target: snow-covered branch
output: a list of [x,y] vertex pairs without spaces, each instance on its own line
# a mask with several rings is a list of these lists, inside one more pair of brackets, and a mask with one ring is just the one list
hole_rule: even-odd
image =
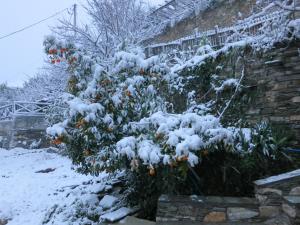
[[294,3],[293,3],[289,5],[282,3],[278,1],[275,1],[274,4],[282,9],[290,11],[300,11],[300,7],[295,6]]

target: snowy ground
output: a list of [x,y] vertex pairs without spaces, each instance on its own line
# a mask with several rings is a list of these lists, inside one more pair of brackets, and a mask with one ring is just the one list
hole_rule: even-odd
[[[48,151],[44,149],[35,150],[15,149],[8,151],[0,148],[0,220],[9,219],[8,225],[31,225],[52,224],[56,225],[73,224],[85,224],[87,219],[72,218],[82,204],[100,204],[96,194],[104,188],[100,180],[105,179],[105,175],[95,178],[79,174],[71,169],[72,165],[69,159],[53,152]],[[36,171],[49,170],[38,173]]]

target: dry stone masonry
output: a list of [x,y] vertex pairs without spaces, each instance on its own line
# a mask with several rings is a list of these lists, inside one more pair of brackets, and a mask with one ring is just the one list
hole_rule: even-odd
[[194,196],[187,197],[185,196],[172,196],[162,195],[159,200],[157,216],[156,221],[157,219],[158,224],[163,224],[170,221],[177,222],[175,221],[188,222],[194,222],[217,223],[244,222],[248,223],[251,222],[256,223],[262,221],[259,215],[259,205],[257,200],[252,198],[240,198],[228,197],[206,196],[208,197]]
[[262,180],[255,181],[255,187],[256,197],[261,205],[260,210],[264,211],[268,209],[271,216],[273,216],[280,211],[284,213],[289,217],[290,221],[294,224],[300,224],[300,169],[292,172],[270,177]]
[[267,120],[277,124],[289,126],[294,131],[296,136],[294,146],[300,146],[300,63],[300,42],[299,40],[287,45],[279,45],[269,51],[262,54],[262,55],[248,58],[247,69],[245,77],[246,79],[246,84],[252,86],[257,93],[255,97],[255,102],[249,109],[246,116],[249,121],[254,123],[261,120]]
[[291,172],[256,181],[255,186],[256,198],[235,197],[199,196],[174,196],[162,195],[159,199],[157,213],[157,224],[165,225],[172,224],[233,224],[243,224],[286,225],[296,225],[300,224],[300,169]]

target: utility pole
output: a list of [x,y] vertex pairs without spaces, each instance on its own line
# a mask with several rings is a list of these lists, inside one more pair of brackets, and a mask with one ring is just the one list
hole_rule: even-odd
[[74,35],[75,37],[77,33],[76,29],[77,31],[77,4],[74,4],[73,10],[74,16],[73,27],[74,25]]

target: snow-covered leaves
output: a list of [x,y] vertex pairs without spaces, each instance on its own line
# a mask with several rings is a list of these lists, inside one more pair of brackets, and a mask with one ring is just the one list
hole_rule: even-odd
[[[67,102],[68,106],[68,116],[64,123],[61,123],[48,129],[48,134],[55,138],[54,140],[65,141],[72,146],[70,150],[75,158],[84,156],[86,163],[90,163],[95,166],[105,166],[101,161],[105,158],[106,165],[113,163],[115,143],[128,132],[129,122],[134,121],[138,121],[156,111],[163,109],[164,105],[162,99],[157,93],[163,73],[166,71],[166,66],[159,61],[159,58],[155,57],[147,59],[140,49],[130,49],[129,51],[117,53],[110,66],[105,68],[98,63],[97,57],[90,57],[80,52],[77,64],[72,66],[73,71],[77,71],[78,74],[86,74],[86,76],[77,76],[77,82],[73,84],[77,87],[83,81],[84,85],[77,89],[72,98]],[[84,140],[79,143],[77,138]]]
[[131,125],[134,132],[140,133],[137,137],[132,136],[121,139],[117,144],[117,151],[119,155],[124,155],[129,159],[140,159],[144,165],[154,165],[163,164],[168,165],[180,158],[186,158],[190,165],[194,166],[199,163],[200,151],[208,149],[211,146],[222,142],[226,145],[231,145],[234,149],[234,140],[237,138],[236,133],[232,128],[224,128],[220,123],[219,119],[211,115],[207,115],[201,116],[194,113],[172,114],[158,112],[153,114],[148,118],[144,118],[139,122]]

